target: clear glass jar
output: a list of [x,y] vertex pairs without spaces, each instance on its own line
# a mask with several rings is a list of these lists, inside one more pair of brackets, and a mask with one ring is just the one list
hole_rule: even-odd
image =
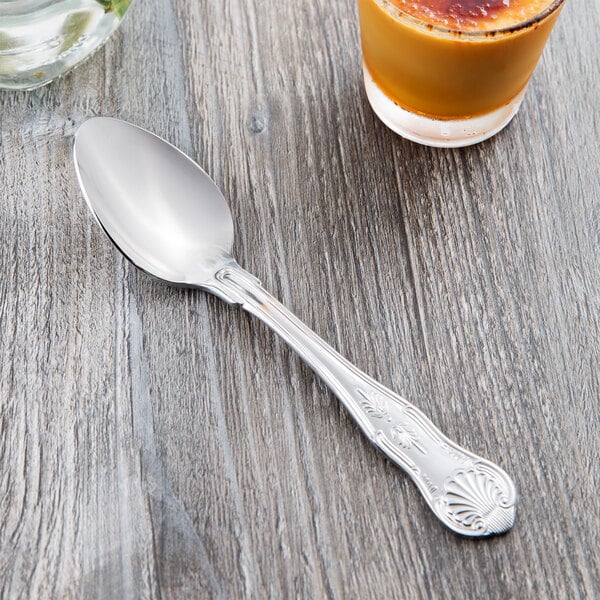
[[44,85],[75,66],[103,44],[120,23],[132,0],[0,0],[0,88],[27,90]]

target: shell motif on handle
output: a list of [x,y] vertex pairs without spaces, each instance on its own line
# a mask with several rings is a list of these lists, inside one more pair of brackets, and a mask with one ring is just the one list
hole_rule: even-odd
[[439,501],[439,509],[446,518],[455,524],[454,529],[460,533],[469,532],[481,535],[490,535],[504,532],[511,528],[514,522],[516,496],[511,482],[507,482],[503,473],[498,473],[498,468],[490,468],[490,464],[482,463],[477,463],[470,469],[459,469],[446,479],[443,493]]

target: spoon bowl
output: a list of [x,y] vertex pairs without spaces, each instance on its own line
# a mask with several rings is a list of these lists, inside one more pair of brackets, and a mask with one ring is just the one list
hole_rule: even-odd
[[78,128],[73,151],[79,182],[88,205],[107,234],[124,255],[139,268],[156,277],[173,284],[195,286],[211,279],[216,270],[229,262],[234,236],[233,222],[229,208],[221,192],[211,179],[197,164],[175,147],[149,132],[116,119],[100,117],[87,120]]

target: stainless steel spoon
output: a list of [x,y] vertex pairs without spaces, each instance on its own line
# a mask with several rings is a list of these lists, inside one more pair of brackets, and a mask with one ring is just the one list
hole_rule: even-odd
[[107,118],[93,118],[83,123],[75,134],[74,157],[78,178],[89,207],[108,236],[124,255],[140,269],[170,284],[203,289],[231,304],[238,304],[260,319],[285,340],[312,368],[340,399],[368,438],[411,477],[438,518],[453,531],[468,536],[484,536],[506,532],[514,523],[516,493],[511,478],[498,466],[465,450],[444,436],[422,412],[360,371],[329,346],[262,288],[258,280],[239,266],[230,254],[234,238],[232,216],[223,195],[206,173],[193,161],[173,146],[149,132],[119,120]]

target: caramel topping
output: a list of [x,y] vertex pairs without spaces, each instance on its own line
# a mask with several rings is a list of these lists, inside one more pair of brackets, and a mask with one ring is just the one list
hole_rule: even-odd
[[553,0],[391,0],[400,10],[428,23],[435,25],[447,27],[454,30],[480,31],[513,27],[534,17],[551,4]]

